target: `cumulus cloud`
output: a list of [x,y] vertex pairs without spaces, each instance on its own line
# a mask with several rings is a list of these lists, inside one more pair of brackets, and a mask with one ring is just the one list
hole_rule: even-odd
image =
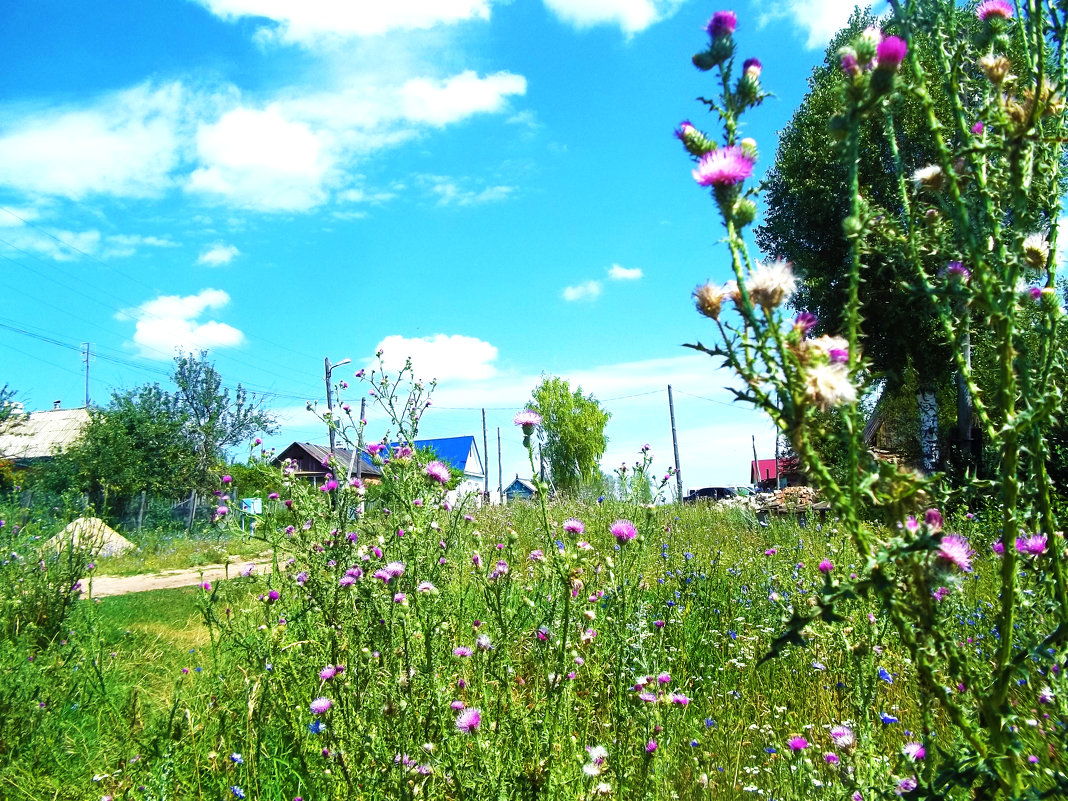
[[491,0],[395,0],[389,3],[378,0],[266,0],[197,0],[215,15],[230,21],[247,17],[269,20],[275,24],[269,33],[285,42],[313,46],[329,40],[346,37],[378,35],[395,30],[426,29],[467,20],[489,20]]
[[640,280],[643,276],[643,271],[639,268],[626,268],[614,263],[609,270],[609,276],[612,280],[623,281],[629,281]]
[[856,5],[871,6],[860,0],[763,0],[758,6],[761,24],[784,19],[799,27],[806,36],[806,48],[813,49],[825,47],[833,35],[846,24]]
[[171,360],[176,349],[189,352],[220,347],[232,347],[244,343],[244,336],[241,331],[225,323],[213,320],[200,320],[205,312],[224,308],[231,299],[224,290],[206,289],[195,295],[163,295],[143,303],[138,307],[120,312],[116,319],[135,321],[135,331],[132,342],[144,357],[160,360]]
[[543,0],[546,7],[561,20],[577,28],[585,28],[605,24],[618,25],[625,34],[632,35],[642,31],[653,24],[670,16],[680,7],[685,0]]
[[28,193],[68,197],[76,201],[96,194],[135,197],[157,197],[173,183],[172,172],[179,163],[186,92],[180,84],[174,83],[157,88],[147,84],[105,95],[85,106],[60,108],[28,113],[0,128],[0,184]]
[[197,260],[196,264],[212,267],[222,266],[230,263],[240,252],[236,246],[219,243],[212,246],[201,253]]
[[601,283],[595,280],[591,280],[577,285],[565,287],[562,292],[562,296],[565,301],[571,302],[596,299],[601,293],[602,289]]
[[306,124],[286,119],[275,105],[262,110],[236,108],[223,115],[217,122],[200,126],[196,137],[197,154],[201,164],[189,177],[188,189],[244,207],[268,211],[302,211],[321,204],[326,200],[326,182],[334,163],[323,136],[315,132]]
[[434,80],[418,78],[407,81],[399,92],[403,116],[410,121],[442,126],[478,113],[490,113],[500,111],[504,106],[506,98],[512,95],[524,95],[526,91],[526,80],[523,76],[507,72],[494,73],[483,78],[473,71],[468,70],[443,80]]
[[483,380],[493,377],[498,372],[494,364],[499,350],[491,344],[477,338],[461,335],[436,334],[426,337],[407,338],[401,335],[386,336],[375,349],[382,353],[382,361],[388,371],[396,373],[410,357],[416,377],[426,380],[435,379],[442,381],[451,379],[470,380]]
[[513,196],[516,187],[506,185],[472,186],[472,182],[467,179],[435,175],[419,175],[416,180],[431,194],[437,198],[438,205],[474,206],[506,200]]
[[[167,237],[132,234],[113,234],[105,235],[95,228],[78,231],[62,229],[45,228],[35,224],[31,226],[18,219],[12,218],[0,220],[4,242],[0,246],[0,252],[8,252],[15,256],[29,254],[58,261],[75,261],[87,257],[101,259],[129,257],[146,247],[176,247],[178,243]],[[33,216],[22,218],[29,221]]]

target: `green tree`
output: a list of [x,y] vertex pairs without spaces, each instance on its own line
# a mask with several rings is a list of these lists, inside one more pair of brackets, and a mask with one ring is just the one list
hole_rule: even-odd
[[107,408],[90,410],[90,421],[80,438],[63,454],[42,470],[38,486],[60,493],[74,487],[93,498],[102,517],[112,512],[120,517],[130,501],[142,492],[174,499],[187,491],[194,476],[195,461],[193,443],[189,440],[186,417],[175,408],[172,397],[156,383],[114,394]]
[[540,435],[542,446],[541,453],[555,489],[559,492],[572,495],[576,494],[584,482],[600,479],[599,462],[607,446],[604,429],[611,416],[592,395],[584,396],[580,387],[572,391],[567,380],[554,376],[544,378],[533,391],[529,406],[542,416]]
[[175,357],[175,367],[172,379],[178,389],[169,395],[169,404],[184,420],[185,434],[193,450],[195,465],[194,475],[199,486],[206,488],[210,485],[209,477],[223,459],[227,449],[247,441],[260,433],[272,434],[277,430],[276,421],[266,408],[264,399],[248,392],[239,383],[233,392],[223,385],[222,377],[209,360],[207,350],[195,354],[182,354]]

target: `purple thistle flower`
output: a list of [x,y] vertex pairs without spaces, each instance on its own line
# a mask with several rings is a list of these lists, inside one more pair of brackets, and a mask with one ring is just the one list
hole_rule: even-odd
[[946,268],[946,273],[949,278],[957,278],[963,283],[967,283],[971,275],[970,270],[964,266],[962,262],[958,261],[950,261]]
[[899,783],[896,792],[899,795],[915,790],[918,785],[917,779],[913,776],[902,779]]
[[336,668],[333,666],[328,666],[320,671],[319,676],[322,681],[327,681],[332,679],[336,676],[337,672]]
[[993,543],[991,547],[992,551],[999,556],[1004,554],[1005,549],[1003,543],[999,540]]
[[741,146],[731,146],[718,149],[702,156],[696,169],[691,172],[696,182],[703,186],[735,186],[752,175],[755,162],[754,158],[745,152]]
[[474,707],[463,709],[457,717],[455,725],[458,730],[466,734],[472,734],[477,730],[481,723],[481,713],[479,709]]
[[981,121],[977,121],[971,128],[971,132],[976,135],[982,134],[984,130],[984,123]]
[[399,578],[405,573],[405,565],[399,561],[394,561],[386,564],[383,570],[393,578]]
[[657,750],[658,746],[656,740],[649,740],[647,744],[645,749],[647,754],[652,754]]
[[563,524],[563,528],[565,532],[576,535],[584,533],[585,527],[581,520],[573,517],[568,517]]
[[932,592],[932,596],[936,601],[940,602],[944,600],[948,596],[950,592],[948,588],[941,586]]
[[453,655],[459,658],[463,658],[470,657],[472,653],[471,649],[467,647],[463,646],[459,646],[453,649]]
[[821,573],[826,574],[833,571],[834,567],[833,563],[828,559],[825,558],[819,563],[818,568]]
[[1040,555],[1046,552],[1047,548],[1047,536],[1039,533],[1025,538],[1021,537],[1017,537],[1015,546],[1018,552],[1022,554],[1036,556]]
[[847,76],[853,76],[859,73],[860,70],[856,54],[855,52],[847,51],[841,56],[840,66],[843,73]]
[[806,738],[800,736],[796,736],[788,739],[788,744],[791,750],[795,752],[801,751],[809,747],[809,743]]
[[542,424],[542,416],[537,412],[532,409],[527,408],[522,410],[516,414],[513,420],[514,424],[522,428],[525,435],[530,435],[535,427]]
[[970,572],[972,568],[972,558],[974,554],[966,538],[953,534],[942,537],[937,553],[937,557],[940,561],[952,564],[964,572]]
[[986,0],[980,3],[976,10],[977,17],[982,21],[986,21],[992,18],[998,18],[1007,20],[1013,18],[1014,14],[1014,9],[1012,4],[1006,0]]
[[908,758],[914,761],[925,759],[926,751],[922,744],[918,742],[909,742],[903,748],[903,754]]
[[807,336],[813,328],[817,325],[818,321],[817,316],[809,312],[801,312],[796,317],[794,323],[794,327],[800,330],[802,336]]
[[706,30],[712,37],[717,38],[733,34],[736,28],[737,22],[737,17],[734,11],[728,10],[715,12],[709,21],[706,26]]
[[628,541],[635,539],[637,535],[637,530],[635,526],[630,520],[620,519],[613,522],[610,528],[610,532],[616,539],[618,543],[622,544]]
[[691,700],[686,695],[680,692],[673,692],[669,697],[670,703],[677,706],[687,706]]
[[823,758],[826,763],[831,765],[835,765],[839,764],[839,757],[835,753],[831,752],[825,753]]
[[429,463],[425,469],[425,475],[434,481],[443,485],[448,483],[451,479],[451,473],[448,467],[442,462],[436,460]]
[[941,512],[937,509],[932,508],[925,511],[925,523],[931,530],[936,532],[941,530],[944,522]]
[[657,682],[660,684],[667,684],[671,682],[671,677],[669,673],[665,672],[661,672],[656,678]]
[[830,733],[831,738],[837,747],[842,748],[848,748],[853,746],[856,741],[855,735],[852,729],[844,725],[839,725],[831,728]]
[[900,66],[907,52],[907,45],[905,41],[895,36],[890,36],[882,39],[877,48],[876,54],[878,63],[876,68],[892,71],[896,71]]
[[329,711],[333,703],[331,699],[324,697],[320,697],[313,700],[310,705],[310,711],[316,715],[322,715]]
[[748,58],[743,63],[743,73],[748,77],[755,80],[760,77],[762,70],[762,63],[756,58]]

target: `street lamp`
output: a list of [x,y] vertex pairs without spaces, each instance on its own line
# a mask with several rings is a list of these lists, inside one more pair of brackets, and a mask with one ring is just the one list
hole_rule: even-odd
[[328,357],[324,358],[325,372],[326,395],[329,420],[328,419],[329,442],[330,453],[333,454],[335,446],[335,435],[336,431],[332,413],[333,403],[333,390],[331,382],[331,373],[334,368],[350,363],[351,359],[346,358],[332,365]]

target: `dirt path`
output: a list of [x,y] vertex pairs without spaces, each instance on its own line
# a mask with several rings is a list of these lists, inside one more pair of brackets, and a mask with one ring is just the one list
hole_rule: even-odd
[[[128,576],[93,576],[92,581],[92,597],[106,597],[153,590],[178,588],[197,585],[204,581],[213,582],[240,575],[251,566],[258,573],[269,572],[272,568],[272,563],[268,560],[256,560],[210,565],[198,568],[178,569]],[[91,581],[87,578],[82,580],[82,586],[88,589]]]

